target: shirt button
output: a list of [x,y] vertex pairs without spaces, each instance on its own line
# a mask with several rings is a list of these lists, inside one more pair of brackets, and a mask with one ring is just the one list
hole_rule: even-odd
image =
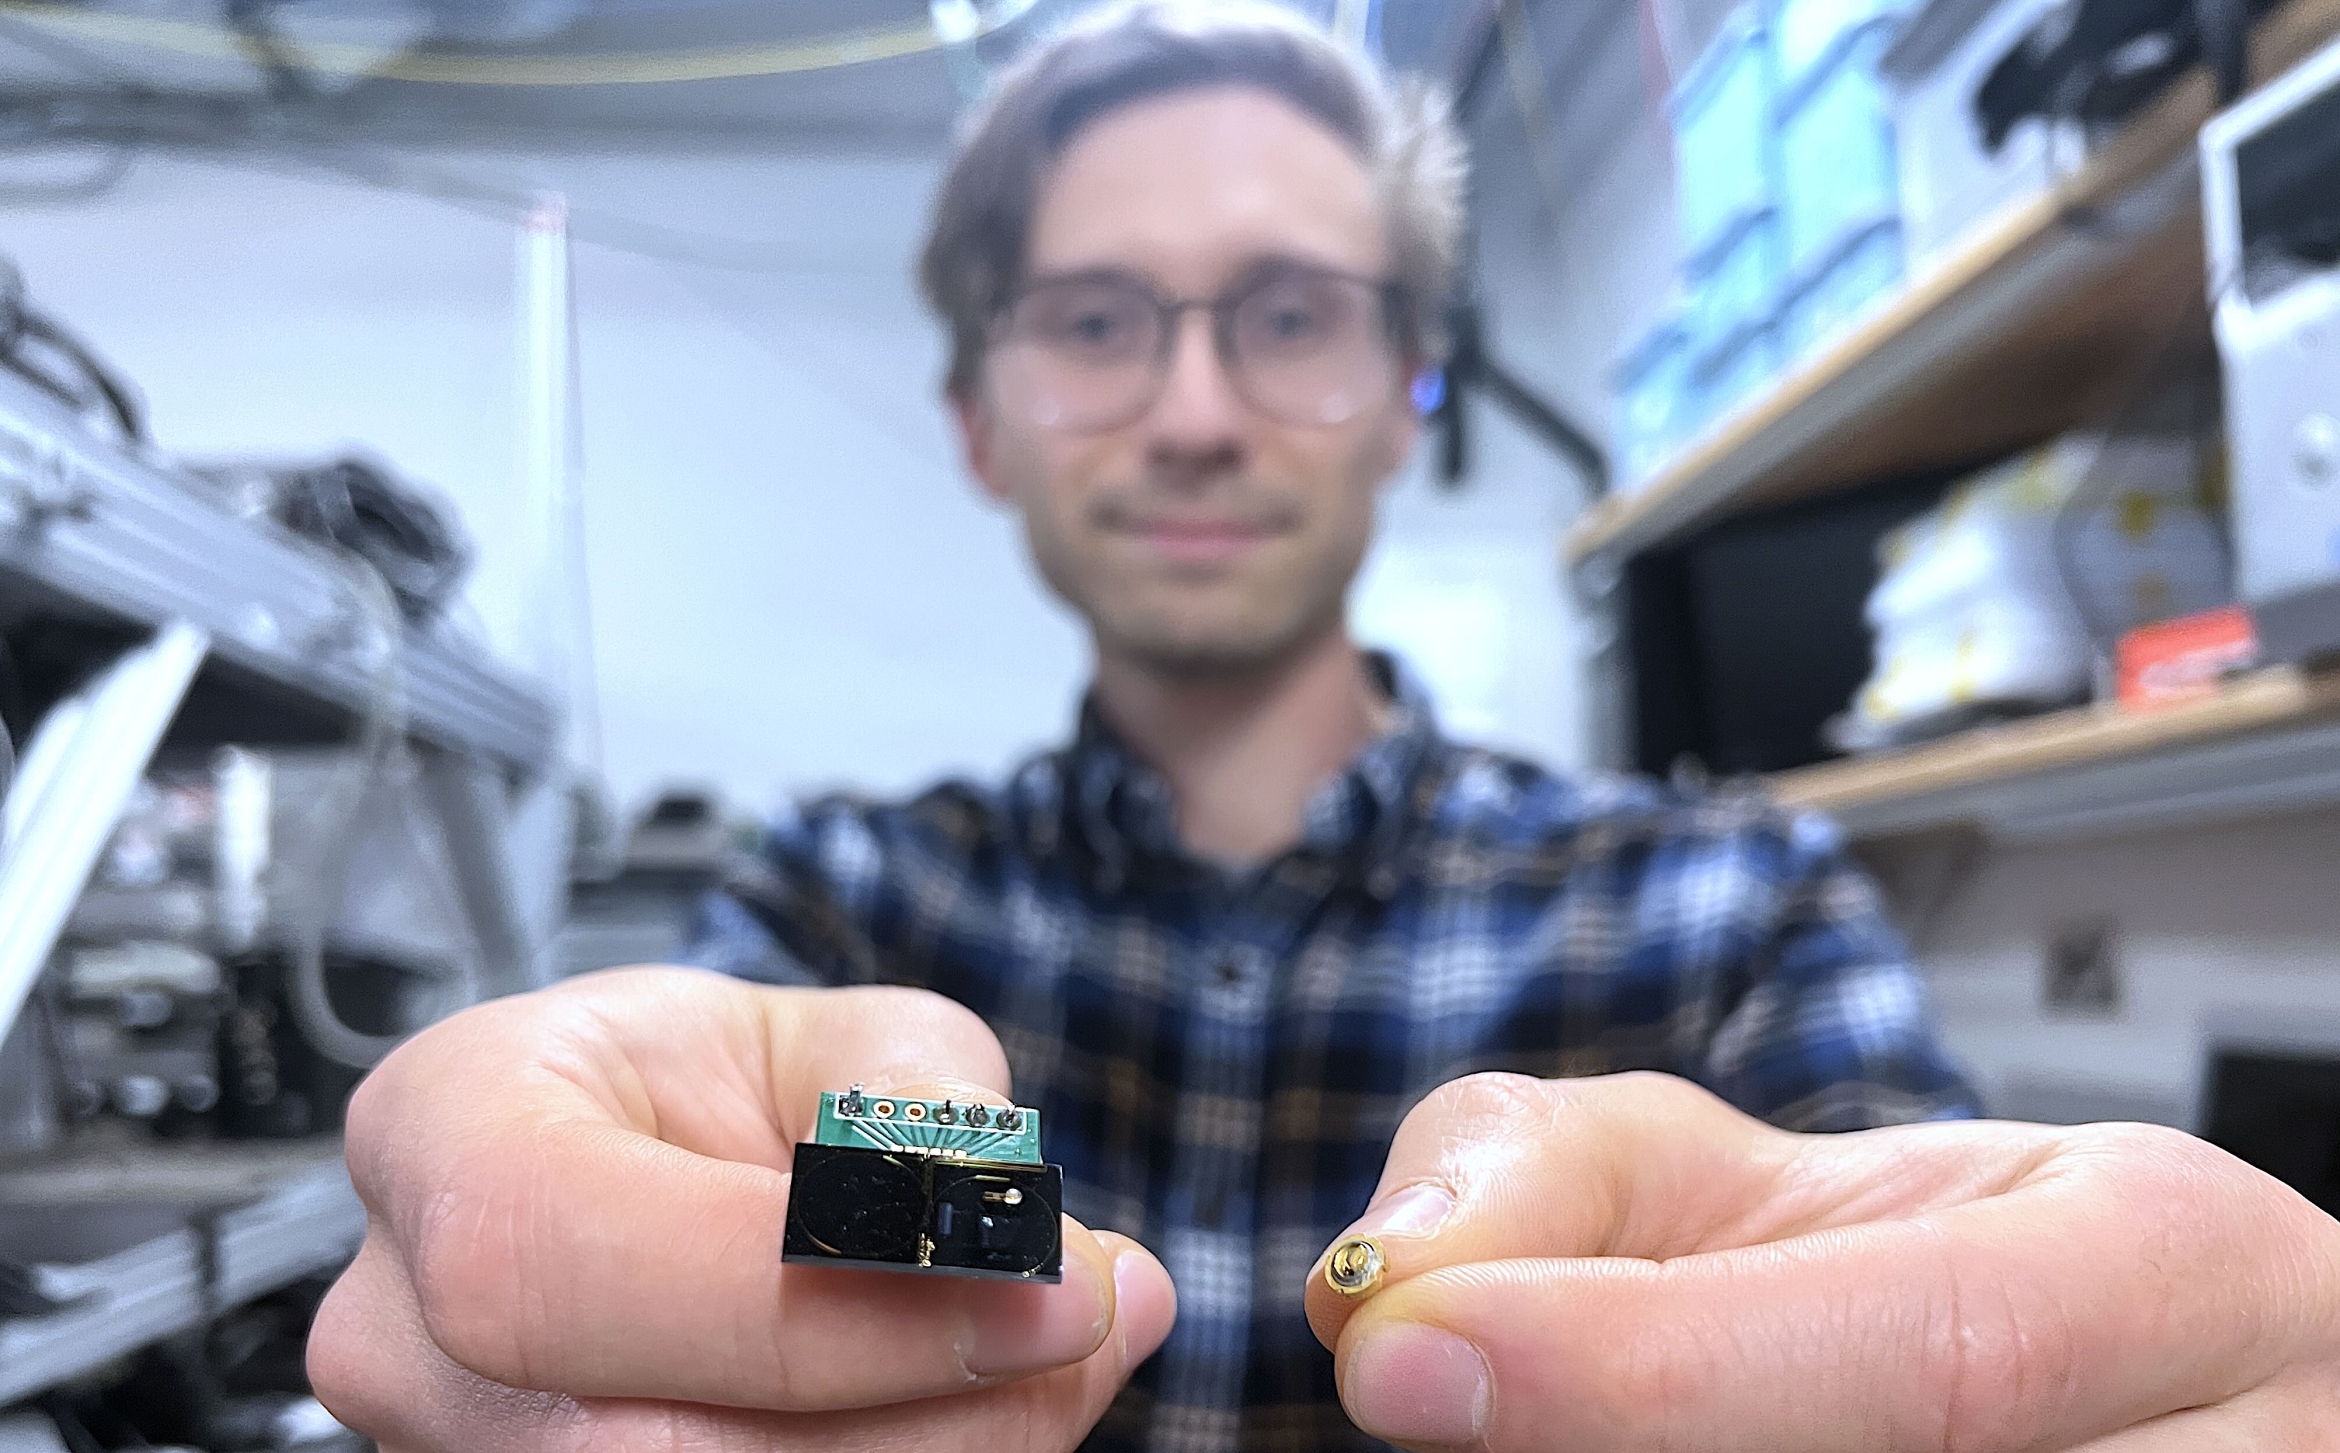
[[1220,957],[1217,964],[1217,974],[1222,983],[1228,985],[1240,984],[1245,976],[1245,968],[1241,956],[1234,952],[1228,952]]

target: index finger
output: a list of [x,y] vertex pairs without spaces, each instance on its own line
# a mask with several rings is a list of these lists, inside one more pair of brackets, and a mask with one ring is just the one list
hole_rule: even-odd
[[[1346,1236],[1371,1236],[1381,1256],[1381,1286],[1447,1266],[1520,1257],[1625,1257],[1663,1260],[1695,1252],[1763,1243],[1889,1213],[1905,1215],[1998,1190],[2034,1161],[2048,1131],[2025,1136],[2004,1125],[1982,1138],[1947,1125],[1925,1146],[1848,1135],[1818,1140],[1777,1130],[1677,1077],[1639,1073],[1552,1082],[1507,1074],[1475,1074],[1441,1086],[1406,1118],[1393,1142],[1375,1198]],[[1336,1292],[1320,1259],[1308,1289],[1308,1313],[1320,1339],[1330,1348],[1362,1301]]]
[[1552,1447],[1794,1447],[1820,1453],[2065,1448],[2178,1408],[2219,1403],[2276,1374],[2310,1337],[2332,1338],[2333,1240],[2303,1201],[2187,1136],[2137,1127],[1924,1126],[1838,1137],[1785,1136],[1698,1108],[1685,1090],[1590,1083],[1547,1091],[1562,1106],[1610,1097],[1557,1134],[1524,1103],[1511,1120],[1516,1154],[1476,1162],[1441,1152],[1392,1164],[1396,1175],[1454,1176],[1456,1204],[1439,1227],[1393,1238],[1393,1273],[1381,1291],[1341,1308],[1331,1328],[1345,1401],[1367,1431],[1405,1445],[1467,1445],[1502,1452]]
[[1102,1343],[1114,1315],[1112,1263],[1094,1237],[1067,1219],[1060,1286],[892,1276],[780,1263],[789,1176],[780,1166],[823,1090],[860,1080],[895,1091],[910,1064],[968,1097],[1000,1098],[1006,1067],[991,1033],[969,1012],[931,995],[889,990],[775,991],[685,971],[635,971],[479,1007],[420,1035],[390,1058],[351,1104],[349,1143],[353,1177],[408,1273],[432,1340],[461,1366],[500,1384],[585,1396],[642,1397],[790,1411],[870,1406],[958,1391],[1082,1361]]

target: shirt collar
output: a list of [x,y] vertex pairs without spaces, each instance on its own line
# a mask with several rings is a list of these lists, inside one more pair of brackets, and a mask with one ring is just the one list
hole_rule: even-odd
[[[1322,784],[1305,805],[1299,850],[1362,869],[1369,892],[1384,899],[1395,892],[1406,828],[1421,812],[1423,773],[1441,740],[1426,689],[1393,654],[1366,652],[1367,665],[1392,706],[1389,723],[1338,775]],[[1064,755],[1066,828],[1087,845],[1099,885],[1115,892],[1143,860],[1181,860],[1174,801],[1165,778],[1136,754],[1104,718],[1092,696],[1084,699],[1074,740]]]

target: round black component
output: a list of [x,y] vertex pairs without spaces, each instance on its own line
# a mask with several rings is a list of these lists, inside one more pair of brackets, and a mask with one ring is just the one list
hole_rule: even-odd
[[1020,1274],[1032,1273],[1047,1264],[1058,1250],[1059,1222],[1055,1208],[1008,1177],[978,1173],[964,1173],[945,1181],[939,1174],[935,1194],[934,1255],[935,1264]]
[[851,1155],[827,1160],[798,1172],[789,1190],[797,1221],[814,1242],[831,1255],[864,1260],[915,1261],[924,1209],[924,1195],[918,1171],[895,1156]]

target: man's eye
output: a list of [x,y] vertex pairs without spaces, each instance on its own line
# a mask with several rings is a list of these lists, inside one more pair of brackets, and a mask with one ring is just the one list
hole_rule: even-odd
[[1052,311],[1042,317],[1036,330],[1037,336],[1049,346],[1074,352],[1110,354],[1122,352],[1141,345],[1141,322],[1126,308],[1075,305]]
[[1238,329],[1254,346],[1283,350],[1326,346],[1342,331],[1346,323],[1341,299],[1322,288],[1281,283],[1253,295],[1239,312]]
[[1272,336],[1284,341],[1297,341],[1314,335],[1322,330],[1322,319],[1316,312],[1299,306],[1278,307],[1268,315],[1267,325]]

